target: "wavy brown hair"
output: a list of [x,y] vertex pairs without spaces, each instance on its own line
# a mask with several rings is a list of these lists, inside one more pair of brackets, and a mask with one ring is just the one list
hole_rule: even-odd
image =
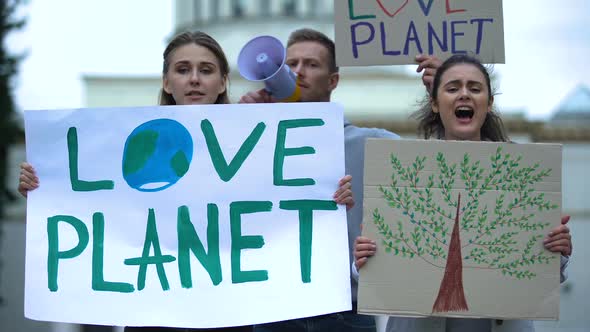
[[[163,69],[162,73],[163,79],[169,70],[171,54],[177,49],[185,45],[194,43],[195,44],[206,48],[214,54],[220,65],[220,75],[224,78],[229,79],[229,74],[230,68],[226,57],[221,47],[216,40],[206,33],[199,31],[192,32],[184,32],[174,37],[170,43],[167,46],[163,54]],[[176,105],[176,102],[171,94],[168,93],[161,87],[159,98],[159,105]],[[219,94],[214,104],[228,104],[230,103],[227,90],[229,84],[229,80],[223,93]]]
[[[442,76],[447,70],[456,65],[465,64],[469,64],[475,66],[484,75],[488,91],[488,102],[491,103],[494,95],[491,85],[490,75],[487,69],[483,66],[481,62],[472,56],[459,54],[452,56],[442,63],[442,64],[437,70],[434,77],[431,94],[425,97],[419,110],[411,115],[418,121],[418,135],[427,139],[432,137],[440,139],[444,138],[445,133],[445,129],[439,114],[434,112],[432,108],[432,103],[437,101],[438,93],[438,89],[441,83]],[[486,114],[486,118],[480,130],[481,140],[505,142],[509,141],[504,125],[498,113],[493,109]]]

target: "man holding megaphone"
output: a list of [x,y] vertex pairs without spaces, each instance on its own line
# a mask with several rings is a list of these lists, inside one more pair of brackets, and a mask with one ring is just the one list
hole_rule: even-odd
[[[254,38],[244,46],[238,58],[238,66],[241,74],[248,80],[264,82],[266,88],[252,91],[241,97],[239,103],[260,103],[293,101],[308,102],[330,102],[332,90],[337,87],[339,80],[339,70],[335,62],[335,43],[323,33],[310,29],[299,29],[290,34],[286,51],[276,38],[267,36]],[[376,331],[374,316],[356,314],[357,282],[351,277],[352,311],[260,325],[255,326],[254,331],[259,332],[338,331],[347,332]],[[345,166],[346,174],[352,175],[352,190],[354,199],[361,203],[363,198],[363,187],[364,147],[366,138],[383,138],[398,139],[399,136],[384,129],[356,127],[345,119],[344,124],[345,150]],[[347,212],[349,248],[354,248],[354,239],[360,235],[360,227],[362,220],[362,204],[356,204]],[[417,71],[424,71],[423,82],[428,87],[439,61],[432,57],[416,57],[420,64]],[[349,257],[351,264],[353,260],[351,251]]]
[[[238,58],[238,65],[240,72],[246,79],[254,81],[261,81],[265,82],[265,89],[250,92],[240,98],[240,103],[255,103],[292,101],[313,102],[329,102],[333,91],[337,86],[339,79],[338,67],[335,62],[335,43],[322,33],[311,29],[302,29],[294,32],[290,35],[286,51],[275,37],[265,36],[254,38],[244,46]],[[260,63],[254,64],[252,59],[260,60],[262,53],[273,59],[273,62],[281,65],[274,76],[266,77]],[[287,72],[292,74],[281,74]]]

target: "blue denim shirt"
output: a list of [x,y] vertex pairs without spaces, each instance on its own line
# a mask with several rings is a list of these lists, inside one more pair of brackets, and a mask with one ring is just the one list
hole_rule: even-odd
[[[399,139],[399,136],[386,130],[377,128],[361,128],[353,125],[345,119],[344,124],[345,150],[345,173],[352,176],[352,190],[355,203],[354,207],[348,211],[347,217],[348,225],[349,251],[349,258],[351,265],[353,261],[352,254],[356,237],[360,235],[360,227],[363,216],[362,209],[363,193],[364,155],[366,138],[380,138]],[[352,301],[356,303],[357,295],[357,287],[358,283],[355,278],[351,278]]]

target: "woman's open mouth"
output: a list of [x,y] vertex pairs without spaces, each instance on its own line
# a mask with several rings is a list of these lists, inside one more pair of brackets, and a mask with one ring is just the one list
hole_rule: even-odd
[[456,117],[460,119],[465,119],[465,120],[473,118],[474,114],[474,112],[473,108],[466,106],[463,106],[456,108],[455,113]]

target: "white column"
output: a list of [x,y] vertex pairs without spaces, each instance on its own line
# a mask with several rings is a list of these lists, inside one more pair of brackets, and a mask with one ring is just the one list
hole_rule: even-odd
[[211,13],[211,0],[199,0],[200,2],[199,16],[200,20],[204,22],[209,22],[212,18]]
[[308,17],[309,15],[310,9],[308,0],[296,0],[295,3],[296,1],[295,7],[296,5],[296,12],[298,17]]
[[271,0],[271,16],[277,17],[281,12],[282,6],[282,0],[281,1],[277,0],[273,0],[272,2]]
[[259,6],[258,1],[254,1],[250,0],[246,1],[242,0],[241,2],[244,8],[244,12],[246,17],[250,17],[257,16],[259,10]]
[[319,1],[319,2],[317,6],[318,9],[317,12],[319,15],[325,15],[332,14],[334,10],[334,4],[332,1],[320,0],[316,0]]
[[230,0],[217,0],[219,3],[220,18],[222,19],[226,19],[229,17],[231,17],[232,12]]
[[178,0],[174,2],[175,28],[176,29],[181,26],[185,27],[191,24],[193,20],[194,10],[194,3],[191,1]]

